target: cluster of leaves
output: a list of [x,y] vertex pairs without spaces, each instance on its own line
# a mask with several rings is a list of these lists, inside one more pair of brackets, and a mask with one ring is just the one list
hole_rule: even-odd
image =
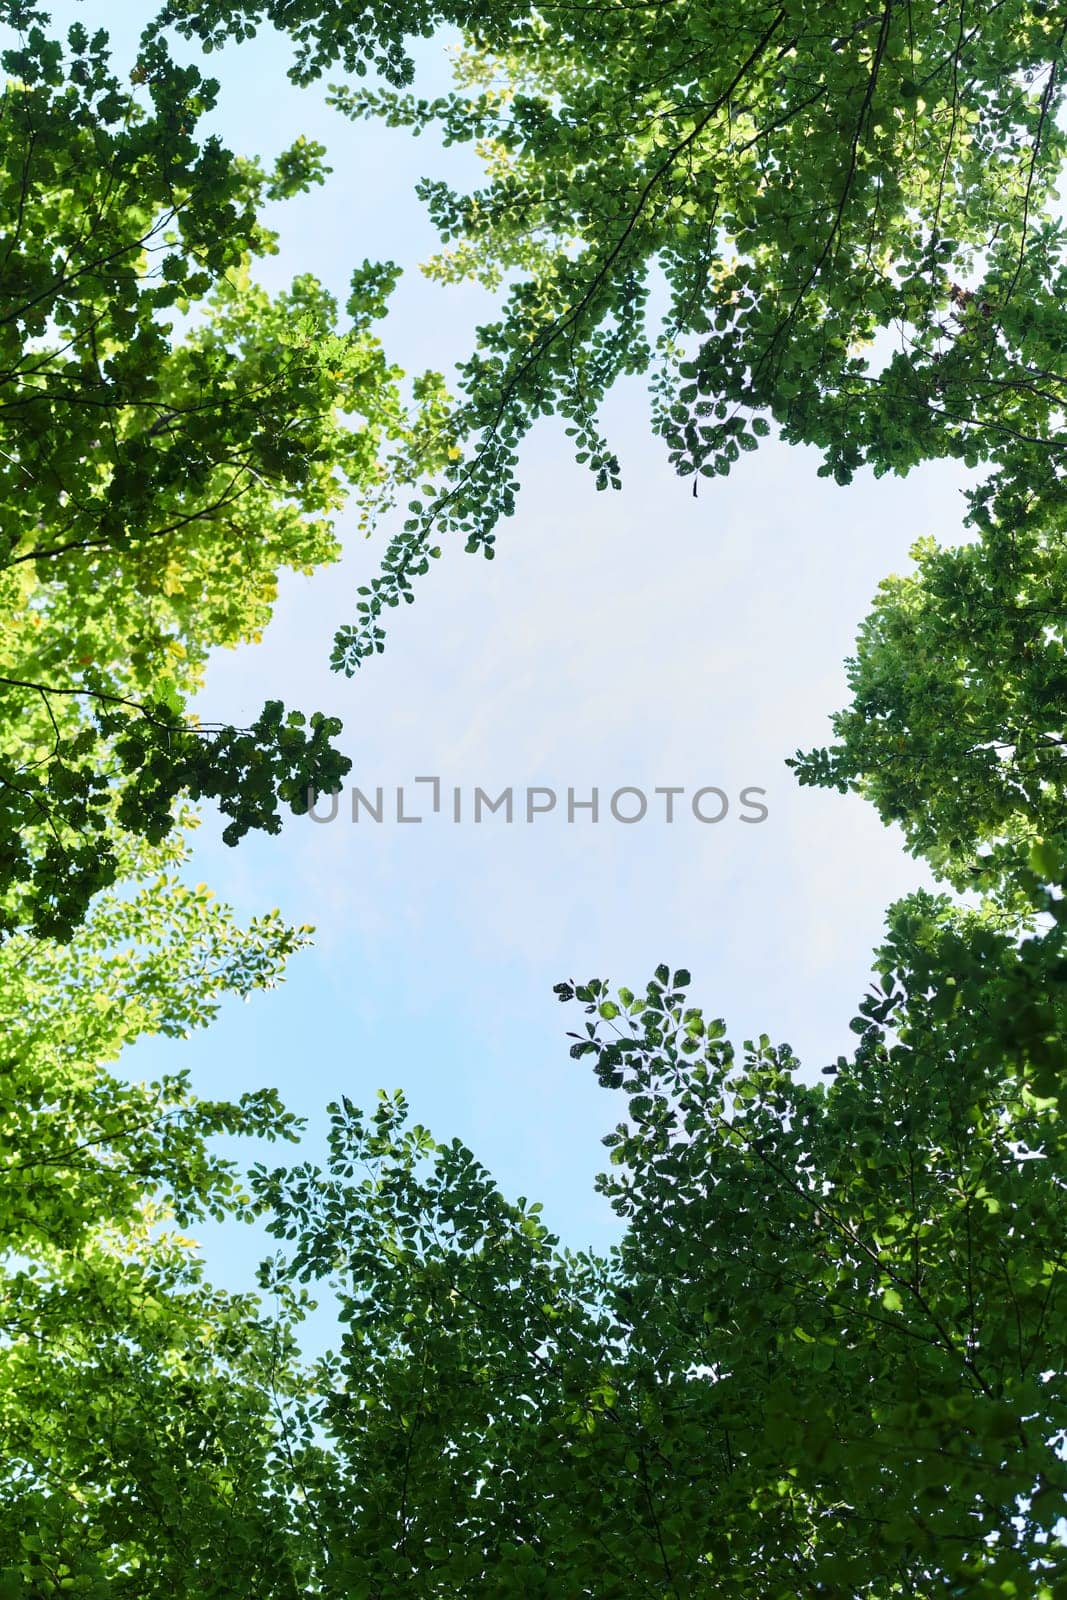
[[172,25],[184,38],[198,38],[207,54],[222,47],[231,40],[239,42],[252,38],[265,21],[283,31],[297,46],[296,61],[291,75],[298,84],[309,84],[328,67],[340,61],[345,71],[364,78],[370,68],[391,82],[401,84],[411,81],[412,65],[407,46],[414,37],[429,37],[445,16],[435,0],[406,0],[400,7],[391,0],[346,0],[343,6],[324,5],[318,0],[213,0],[165,0],[145,33],[151,39]]
[[74,25],[64,46],[49,36],[39,13],[16,3],[0,8],[0,21],[22,30],[1,61],[8,80],[0,105],[0,177],[5,244],[0,256],[0,501],[0,925],[61,935],[77,925],[93,892],[113,880],[113,837],[125,828],[157,838],[176,790],[219,796],[233,821],[227,837],[277,823],[276,799],[291,800],[311,771],[326,781],[347,771],[347,759],[326,752],[338,725],[316,716],[306,747],[270,702],[252,729],[206,732],[184,714],[210,648],[258,638],[271,613],[281,568],[310,572],[339,552],[331,521],[353,487],[373,497],[440,445],[446,407],[440,381],[426,375],[411,419],[400,402],[399,379],[370,330],[396,273],[367,263],[356,272],[344,327],[333,299],[307,275],[272,299],[250,277],[251,261],[276,248],[257,216],[264,202],[294,195],[323,180],[322,148],[302,138],[267,172],[197,130],[214,105],[218,85],[172,60],[162,39],[145,43],[128,86],[109,67],[107,35]]
[[[248,729],[171,721],[172,708],[165,703],[116,707],[113,695],[97,691],[90,720],[66,737],[56,728],[49,755],[0,787],[0,875],[0,930],[24,929],[48,938],[67,938],[83,918],[92,896],[117,879],[123,835],[139,835],[157,844],[173,830],[177,798],[213,798],[229,821],[221,835],[231,845],[254,827],[275,834],[281,827],[279,800],[299,814],[306,813],[309,793],[335,790],[352,763],[329,743],[341,731],[341,720],[313,713],[308,735],[301,712],[285,713],[281,702],[271,701]],[[43,851],[35,850],[35,831],[45,824],[49,833]],[[21,688],[37,688],[49,711],[56,692],[24,683]]]
[[331,1448],[293,1441],[332,1556],[315,1593],[390,1596],[759,1596],[1056,1596],[1067,1578],[1060,1522],[1067,1490],[1064,1271],[1066,917],[1056,901],[1053,932],[1021,947],[996,910],[963,912],[924,894],[895,908],[878,962],[880,983],[860,1008],[857,1052],[830,1069],[830,1086],[800,1082],[793,1053],[762,1038],[736,1057],[722,1024],[688,1002],[689,974],[661,968],[640,998],[597,981],[556,991],[591,1017],[571,1050],[629,1110],[607,1140],[613,1168],[596,1182],[627,1226],[623,1243],[603,1258],[561,1250],[532,1205],[506,1202],[469,1151],[408,1124],[403,1096],[382,1096],[370,1121],[348,1103],[333,1108],[329,1170],[257,1171],[255,1189],[291,1246],[288,1277],[328,1280],[341,1305],[342,1343],[319,1367],[317,1421]]
[[[408,68],[392,61],[393,88],[334,87],[331,101],[351,117],[373,116],[416,131],[437,123],[447,142],[471,142],[486,162],[486,185],[466,196],[430,180],[421,188],[446,249],[426,269],[443,282],[472,277],[509,288],[501,318],[486,326],[461,374],[460,433],[468,444],[394,540],[365,612],[338,636],[334,664],[349,672],[380,647],[382,611],[408,595],[445,533],[491,555],[496,523],[515,507],[517,448],[533,420],[550,413],[561,418],[601,489],[619,483],[619,463],[597,420],[606,390],[621,375],[651,372],[655,423],[680,474],[724,474],[769,431],[819,448],[825,473],[846,484],[862,465],[898,474],[932,456],[997,461],[1023,444],[1062,459],[1057,419],[1065,400],[1060,356],[1067,331],[1061,225],[1049,211],[1066,139],[1058,121],[1067,30],[1047,0],[1021,0],[986,17],[930,0],[825,6],[766,1],[740,9],[707,0],[680,21],[675,5],[608,5],[596,0],[536,8],[444,0],[433,16],[464,31],[456,92],[431,101],[402,89]],[[202,38],[241,31],[263,18],[295,30],[302,48],[295,75],[305,82],[338,61],[352,68],[371,10],[345,5],[173,7]],[[428,19],[418,6],[386,23],[420,32]],[[648,318],[652,294],[663,313],[655,336]]]
[[180,1037],[210,1021],[223,997],[274,986],[288,955],[306,942],[309,930],[287,928],[274,912],[241,929],[207,891],[181,882],[182,848],[173,837],[163,849],[136,845],[121,864],[134,881],[122,894],[99,895],[88,919],[64,944],[16,933],[0,951],[0,1595],[35,1598],[72,1593],[92,1597],[299,1596],[299,1551],[276,1458],[280,1440],[273,1413],[296,1374],[285,1319],[265,1320],[255,1298],[211,1288],[185,1229],[205,1217],[251,1218],[255,1207],[232,1161],[218,1152],[220,1135],[292,1139],[297,1129],[273,1090],[254,1091],[233,1102],[197,1099],[183,1071],[146,1083],[128,1083],[111,1066],[122,1050],[152,1033]]
[[1062,479],[1048,473],[1044,484],[1020,487],[1015,473],[1002,482],[995,477],[972,496],[971,520],[979,536],[971,543],[945,549],[926,539],[914,548],[915,571],[883,581],[848,670],[853,702],[833,719],[836,745],[798,755],[792,760],[801,782],[856,790],[871,799],[885,820],[901,824],[910,847],[957,886],[1008,895],[1019,892],[1027,867],[1034,864],[1043,881],[1063,882],[1061,857],[1067,844],[1067,776],[1063,712],[1067,699],[1067,502]]

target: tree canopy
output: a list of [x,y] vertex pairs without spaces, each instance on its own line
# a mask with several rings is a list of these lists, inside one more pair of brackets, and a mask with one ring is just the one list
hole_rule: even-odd
[[1067,504],[1061,479],[1035,487],[992,479],[971,497],[975,541],[944,549],[928,538],[914,549],[915,572],[883,581],[848,668],[853,703],[832,721],[838,744],[793,759],[800,781],[856,789],[873,800],[884,820],[901,824],[910,845],[958,887],[1015,893],[1033,851],[1050,881],[1058,881],[1067,834],[1063,713],[1067,698],[1067,661],[1064,629],[1067,622]]
[[[330,98],[341,110],[472,144],[486,164],[486,184],[466,196],[430,179],[421,188],[444,245],[427,269],[445,282],[471,277],[504,290],[504,305],[461,370],[460,430],[468,445],[430,499],[416,503],[355,623],[337,636],[334,664],[350,672],[382,642],[381,610],[404,593],[443,533],[491,555],[496,522],[515,508],[517,447],[534,419],[559,416],[600,488],[619,485],[621,465],[598,421],[602,398],[620,375],[650,374],[654,423],[681,475],[721,475],[771,431],[820,450],[823,472],[846,485],[861,466],[899,474],[934,456],[1010,464],[1021,484],[1061,469],[1065,279],[1055,186],[1064,158],[1061,106],[1066,30],[1048,0],[1021,0],[988,13],[926,3],[702,5],[447,3],[407,14],[414,33],[436,18],[463,30],[455,93],[431,100],[403,88],[334,85]],[[359,70],[359,41],[380,24],[372,7],[172,3],[164,13],[208,39],[269,19],[299,39],[296,76],[307,81],[337,63]]]
[[321,180],[323,150],[301,138],[267,171],[197,132],[219,86],[173,61],[161,40],[144,49],[128,87],[109,67],[107,35],[75,24],[64,45],[48,35],[37,12],[8,5],[2,20],[23,24],[20,44],[5,51],[0,150],[6,245],[0,265],[0,486],[0,604],[5,619],[0,667],[0,931],[26,926],[53,937],[76,927],[93,893],[114,880],[117,832],[159,840],[169,829],[176,796],[214,797],[228,819],[226,839],[280,826],[279,800],[303,810],[307,787],[333,788],[350,764],[330,743],[341,723],[317,714],[309,721],[272,700],[247,730],[203,724],[184,714],[210,648],[258,637],[270,615],[281,568],[310,572],[339,553],[331,521],[352,487],[378,493],[418,455],[439,447],[444,395],[431,376],[416,384],[418,420],[403,412],[398,378],[369,329],[391,281],[387,268],[356,267],[345,315],[311,276],[271,299],[250,275],[253,262],[276,247],[257,215],[264,199],[284,199]]
[[[1065,136],[1057,121],[1067,26],[1044,0],[994,6],[760,4],[404,4],[172,0],[146,31],[129,86],[111,72],[106,36],[76,25],[60,45],[37,8],[12,2],[0,131],[0,483],[0,1025],[0,1595],[399,1600],[683,1596],[1056,1600],[1066,1594],[1065,1033],[1064,581],[1062,228],[1051,212]],[[334,656],[346,672],[382,645],[382,620],[450,531],[490,554],[497,520],[515,505],[518,442],[538,415],[559,415],[603,488],[620,478],[598,411],[614,379],[650,371],[656,424],[683,476],[715,478],[770,431],[817,446],[838,482],[947,455],[992,469],[969,500],[969,543],[916,545],[914,571],[886,579],[861,630],[832,744],[792,758],[800,781],[860,790],[960,896],[914,894],[891,908],[849,1055],[806,1075],[787,1043],[728,1041],[726,1024],[692,1002],[690,973],[663,966],[637,994],[597,978],[556,989],[582,1016],[570,1051],[621,1104],[599,1187],[625,1228],[607,1254],[565,1249],[525,1198],[508,1201],[471,1151],[410,1121],[402,1093],[333,1105],[328,1160],[238,1170],[223,1135],[296,1136],[274,1088],[229,1103],[194,1096],[186,1072],[134,1084],[115,1062],[141,1036],[181,1036],[209,1021],[226,996],[271,987],[308,935],[272,913],[244,927],[184,874],[185,798],[219,800],[232,841],[344,776],[335,719],[294,715],[272,699],[250,730],[198,724],[186,711],[211,647],[255,638],[269,616],[278,573],[332,560],[340,505],[429,479]],[[387,82],[330,90],[340,109],[477,143],[488,169],[477,196],[424,188],[447,250],[429,270],[500,286],[504,303],[463,369],[454,411],[433,374],[416,383],[411,410],[374,334],[396,269],[358,265],[344,312],[312,277],[271,299],[253,281],[254,260],[274,247],[259,208],[317,182],[326,152],[304,139],[267,171],[197,132],[218,87],[171,56],[169,28],[212,49],[267,22],[291,34],[304,83],[335,67]],[[261,1270],[262,1299],[213,1289],[186,1231],[200,1219],[266,1219],[279,1248]],[[464,30],[457,93],[430,103],[411,93],[406,42],[444,23]],[[311,1364],[297,1350],[309,1285],[323,1285],[339,1310],[337,1349]]]
[[294,1138],[295,1123],[271,1088],[229,1102],[196,1098],[185,1069],[148,1083],[129,1082],[114,1066],[123,1049],[152,1034],[181,1038],[210,1022],[223,998],[272,987],[310,930],[287,927],[275,912],[242,927],[206,890],[182,882],[183,844],[173,835],[163,847],[125,847],[123,891],[99,895],[87,920],[63,943],[17,933],[0,946],[0,1458],[0,1592],[5,1596],[104,1595],[296,1595],[296,1546],[285,1544],[286,1500],[273,1464],[274,1411],[293,1376],[291,1343],[280,1319],[266,1319],[254,1298],[213,1288],[185,1230],[206,1216],[239,1220],[254,1211],[251,1197],[220,1135]]
[[604,1088],[625,1099],[626,1117],[606,1139],[613,1167],[596,1182],[627,1226],[622,1244],[603,1257],[561,1249],[527,1201],[507,1202],[470,1151],[409,1124],[403,1096],[381,1096],[373,1117],[335,1105],[329,1170],[260,1171],[256,1184],[298,1280],[328,1279],[340,1302],[341,1346],[319,1366],[317,1419],[332,1447],[307,1467],[337,1566],[320,1578],[322,1594],[593,1596],[621,1600],[637,1595],[1058,1596],[1067,1578],[1062,1532],[1064,1392],[1064,921],[1062,901],[1048,901],[1054,931],[1021,945],[1002,913],[919,894],[893,909],[874,987],[858,1010],[856,1054],[829,1067],[830,1085],[802,1081],[791,1050],[764,1037],[735,1054],[723,1024],[689,1002],[689,974],[661,968],[640,997],[597,981],[557,989],[592,1019],[571,1037]]

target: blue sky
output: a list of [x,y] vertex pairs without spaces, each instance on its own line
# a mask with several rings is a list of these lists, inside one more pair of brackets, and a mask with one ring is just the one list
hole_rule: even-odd
[[[616,1225],[591,1184],[605,1157],[599,1141],[624,1112],[568,1054],[564,1032],[578,1022],[551,994],[557,980],[597,976],[638,988],[660,961],[692,970],[694,1000],[726,1019],[735,1040],[763,1031],[794,1046],[812,1073],[845,1048],[887,903],[930,879],[862,801],[798,788],[783,762],[796,748],[827,742],[829,714],[847,700],[843,664],[880,577],[906,566],[908,546],[921,534],[960,538],[964,474],[952,465],[928,465],[903,482],[862,475],[847,491],[817,477],[814,453],[769,442],[694,499],[650,434],[644,385],[633,381],[611,397],[607,423],[625,473],[621,494],[598,495],[556,424],[539,425],[523,453],[518,514],[501,529],[494,563],[448,548],[404,613],[391,613],[388,650],[349,682],[327,670],[333,629],[353,617],[356,586],[373,575],[390,529],[364,542],[348,518],[345,562],[312,578],[284,579],[275,618],[261,645],[216,656],[200,705],[214,719],[248,720],[269,696],[341,715],[355,782],[368,789],[436,772],[446,785],[600,787],[602,802],[618,786],[764,787],[770,816],[758,827],[656,821],[454,825],[439,817],[417,827],[289,820],[282,835],[225,849],[211,817],[198,832],[191,872],[248,915],[277,904],[291,920],[316,924],[317,946],[294,960],[282,989],[224,1009],[215,1027],[179,1045],[152,1040],[126,1059],[131,1076],[187,1065],[199,1090],[216,1096],[272,1082],[311,1124],[303,1153],[320,1153],[326,1101],[342,1093],[367,1105],[378,1087],[404,1087],[417,1120],[468,1143],[508,1193],[542,1199],[548,1223],[572,1245],[607,1244]],[[471,156],[390,129],[350,125],[324,107],[322,92],[286,85],[287,46],[267,37],[208,62],[224,86],[216,124],[236,151],[271,156],[302,132],[326,143],[335,172],[326,187],[276,210],[283,251],[260,275],[273,287],[312,270],[343,297],[351,268],[366,257],[395,259],[406,269],[382,333],[390,354],[408,370],[451,368],[491,304],[481,291],[431,286],[416,269],[437,243],[412,190],[420,175],[477,178]],[[213,1275],[235,1286],[248,1282],[259,1244],[245,1229],[201,1230]],[[437,93],[448,78],[443,43],[419,48],[425,88]],[[124,6],[108,15],[116,39],[133,34],[149,8]],[[60,13],[90,18],[96,7],[71,4]]]

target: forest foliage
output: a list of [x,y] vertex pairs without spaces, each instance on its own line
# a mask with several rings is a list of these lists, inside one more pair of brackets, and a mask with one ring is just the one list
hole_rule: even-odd
[[[171,0],[147,28],[129,82],[115,74],[104,26],[54,34],[42,9],[8,0],[0,129],[0,1239],[0,1596],[591,1599],[649,1596],[1010,1597],[1057,1600],[1067,1593],[1065,1210],[1067,827],[1063,773],[1067,597],[1062,439],[1067,300],[1057,202],[1066,24],[1047,0],[964,3],[604,3]],[[201,723],[188,711],[210,650],[259,637],[285,570],[313,571],[338,555],[337,517],[417,495],[333,654],[338,670],[355,672],[446,537],[487,553],[519,494],[517,449],[538,417],[560,416],[600,488],[622,476],[599,415],[615,380],[646,372],[655,427],[682,478],[714,481],[769,434],[815,446],[837,483],[947,457],[988,469],[969,499],[966,536],[917,544],[912,571],[884,580],[860,633],[829,745],[790,758],[799,781],[859,791],[947,885],[891,906],[849,1054],[818,1071],[766,1037],[734,1047],[683,971],[662,967],[635,992],[597,978],[561,983],[574,1059],[592,1069],[618,1117],[597,1186],[623,1223],[622,1243],[602,1255],[563,1247],[527,1199],[507,1200],[470,1150],[413,1122],[402,1094],[333,1106],[327,1159],[238,1168],[225,1140],[298,1138],[278,1085],[233,1102],[198,1099],[186,1074],[130,1083],[121,1054],[141,1036],[182,1037],[209,1023],[225,996],[272,988],[311,933],[270,913],[244,926],[186,871],[194,802],[215,800],[232,843],[345,776],[338,719],[269,702],[249,729]],[[209,132],[219,86],[188,60],[270,24],[293,39],[295,74],[345,112],[473,144],[487,172],[476,195],[423,185],[443,246],[427,270],[447,283],[474,276],[500,297],[449,394],[434,373],[405,387],[376,333],[396,269],[355,261],[344,309],[310,276],[270,297],[254,274],[276,243],[260,213],[322,179],[327,151],[301,139],[268,170]],[[278,1243],[256,1297],[214,1288],[188,1233],[202,1219],[264,1221]],[[454,94],[422,99],[407,49],[450,25],[463,34]],[[300,1356],[300,1325],[312,1292],[337,1305],[336,1349],[315,1363]]]

